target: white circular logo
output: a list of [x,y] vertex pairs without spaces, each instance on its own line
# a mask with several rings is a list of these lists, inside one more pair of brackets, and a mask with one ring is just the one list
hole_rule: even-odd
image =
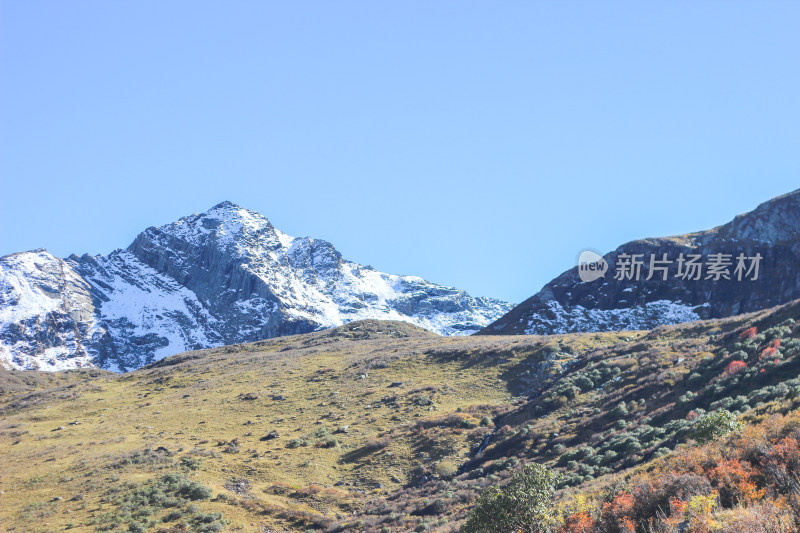
[[590,250],[585,250],[580,253],[578,260],[578,272],[580,279],[584,282],[591,282],[604,277],[608,269],[608,262],[599,254]]

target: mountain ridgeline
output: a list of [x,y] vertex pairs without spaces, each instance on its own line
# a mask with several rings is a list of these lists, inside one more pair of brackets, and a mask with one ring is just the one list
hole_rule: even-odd
[[[575,266],[544,286],[539,292],[487,327],[479,334],[551,334],[555,333],[651,329],[658,326],[702,319],[726,317],[767,308],[800,298],[800,190],[764,202],[751,212],[736,217],[731,222],[710,230],[672,237],[643,239],[626,243],[604,257],[609,266],[605,278],[583,283]],[[616,276],[625,260],[629,265],[635,255],[642,262],[639,278]],[[722,259],[731,264],[726,269],[728,279],[717,276],[706,268],[714,261],[716,254],[722,254]],[[685,277],[678,275],[687,273],[687,265],[677,263],[682,253],[685,260],[691,255],[702,256],[695,261],[706,269]],[[736,275],[737,259],[741,253],[746,259],[745,266],[748,271],[754,262],[748,259],[760,256],[757,279],[755,269]],[[665,280],[663,270],[650,271],[651,255],[657,262],[666,258],[667,263],[653,263],[667,268]]]
[[[674,237],[644,239],[626,243],[604,257],[609,267],[604,277],[588,283],[580,279],[577,266],[565,272],[517,307],[497,299],[473,297],[461,290],[428,282],[419,277],[391,275],[348,261],[327,241],[292,237],[276,229],[264,216],[228,202],[164,226],[147,228],[125,249],[106,255],[57,258],[42,249],[0,257],[0,364],[9,368],[55,370],[94,366],[124,372],[180,352],[309,332],[364,319],[405,321],[442,335],[497,334],[541,334],[652,329],[658,326],[711,318],[721,318],[772,307],[800,298],[800,190],[772,199],[718,228]],[[631,258],[640,261],[636,276],[616,275]],[[727,260],[724,276],[712,275],[713,258]],[[693,257],[703,270],[688,276],[684,259]],[[740,256],[748,259],[747,272],[737,271]]]
[[0,364],[11,368],[53,370],[92,366],[121,371],[134,369],[174,353],[318,330],[362,319],[404,320],[443,335],[462,335],[476,332],[509,310],[511,305],[496,299],[473,297],[461,290],[431,283],[418,277],[391,275],[345,260],[329,242],[308,238],[294,238],[278,230],[264,216],[225,201],[204,213],[185,217],[173,223],[144,230],[128,248],[106,255],[57,258],[42,249],[0,257]]

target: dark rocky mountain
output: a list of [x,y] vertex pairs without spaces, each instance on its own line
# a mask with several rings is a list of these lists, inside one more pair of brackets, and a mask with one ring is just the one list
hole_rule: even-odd
[[[643,239],[627,243],[602,257],[609,264],[605,276],[589,282],[582,281],[577,266],[563,273],[543,287],[539,292],[481,331],[480,334],[543,334],[653,328],[659,325],[679,323],[697,319],[718,318],[767,308],[800,298],[800,190],[764,202],[751,212],[735,217],[731,222],[710,230],[672,237]],[[689,265],[691,259],[700,266],[699,276]],[[633,266],[639,262],[640,276],[636,279]]]
[[498,300],[472,297],[464,291],[428,282],[419,277],[391,275],[348,261],[328,241],[291,237],[276,229],[264,216],[225,201],[204,213],[185,217],[169,225],[147,228],[126,250],[117,250],[108,255],[56,258],[43,249],[0,257],[0,364],[9,368],[54,370],[90,366],[119,370],[133,369],[178,352],[313,331],[363,319],[403,320],[443,335],[462,335],[474,333],[509,310],[511,305]]

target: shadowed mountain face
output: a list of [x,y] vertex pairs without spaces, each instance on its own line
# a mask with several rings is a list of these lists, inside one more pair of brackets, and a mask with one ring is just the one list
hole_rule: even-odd
[[115,370],[131,370],[173,353],[317,330],[361,319],[385,319],[406,321],[443,335],[466,335],[477,331],[512,308],[500,300],[473,297],[460,290],[428,282],[418,277],[391,275],[345,260],[330,243],[316,239],[291,237],[278,230],[263,216],[225,201],[204,213],[185,217],[176,222],[142,232],[128,248],[103,256],[70,256],[66,261],[41,250],[0,257],[0,364],[13,368],[64,369],[94,365]]
[[[565,272],[549,283],[539,292],[483,330],[479,334],[542,334],[633,329],[650,329],[659,325],[679,323],[699,319],[724,317],[758,310],[787,302],[800,297],[800,190],[764,202],[753,211],[739,216],[729,223],[711,230],[673,237],[646,239],[626,243],[603,257],[609,265],[605,277],[589,282],[583,282],[576,267]],[[690,270],[689,261],[693,257],[702,270]],[[637,280],[635,265],[641,261]],[[757,278],[754,262],[758,264]]]

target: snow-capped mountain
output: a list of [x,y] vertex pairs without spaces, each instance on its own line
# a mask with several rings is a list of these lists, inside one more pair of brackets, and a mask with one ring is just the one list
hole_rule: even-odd
[[171,224],[147,229],[126,249],[106,255],[56,258],[44,250],[18,253],[0,258],[0,364],[10,368],[54,370],[90,366],[97,366],[114,370],[130,370],[174,353],[315,330],[367,318],[407,321],[443,335],[462,335],[476,332],[511,309],[511,304],[490,298],[472,297],[463,291],[425,281],[420,277],[391,275],[345,260],[330,243],[320,240],[291,237],[274,228],[266,217],[226,201],[204,213],[185,217]]
[[[589,282],[581,281],[577,266],[565,272],[544,286],[542,290],[480,332],[484,334],[544,334],[654,328],[658,326],[708,318],[719,318],[775,306],[800,298],[800,189],[765,202],[749,213],[737,216],[731,222],[713,229],[680,236],[646,239],[630,242],[603,256],[609,267],[605,276]],[[736,272],[740,254],[745,259],[744,266],[749,270],[755,257],[760,256],[756,280],[756,270]],[[720,278],[709,268],[717,259],[728,264]],[[698,275],[689,271],[685,261],[696,255],[694,263],[702,265]],[[634,261],[641,261],[639,279],[632,275]]]

